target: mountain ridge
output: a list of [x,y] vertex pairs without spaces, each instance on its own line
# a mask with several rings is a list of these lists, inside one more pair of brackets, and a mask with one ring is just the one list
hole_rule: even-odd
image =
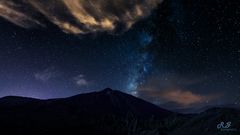
[[[123,135],[127,134],[132,135],[138,134],[155,135],[163,134],[164,135],[190,135],[193,133],[199,135],[203,132],[206,135],[214,135],[219,133],[219,130],[215,129],[217,124],[222,121],[231,121],[233,125],[233,128],[240,129],[238,125],[239,121],[236,119],[240,118],[240,110],[224,108],[211,108],[199,114],[184,114],[176,113],[166,110],[146,101],[125,93],[107,88],[101,91],[81,94],[65,98],[42,100],[30,98],[11,96],[0,98],[0,125],[3,131],[4,132],[8,132],[12,134],[31,134],[35,133],[42,134],[69,134],[104,135]],[[234,132],[236,135],[240,132]]]

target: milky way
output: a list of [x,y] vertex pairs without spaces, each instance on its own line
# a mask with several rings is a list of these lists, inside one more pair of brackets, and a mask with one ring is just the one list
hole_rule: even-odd
[[107,87],[125,92],[159,105],[176,109],[226,104],[239,104],[240,90],[240,39],[239,1],[221,0],[171,0],[165,1],[155,0],[42,0],[0,0],[0,97],[10,95],[16,95],[40,98],[55,98],[71,96],[76,94],[101,90]]

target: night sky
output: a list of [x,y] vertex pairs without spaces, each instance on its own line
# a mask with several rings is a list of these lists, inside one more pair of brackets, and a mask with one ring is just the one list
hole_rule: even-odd
[[108,87],[128,93],[159,105],[167,104],[177,107],[186,107],[227,104],[240,104],[240,0],[164,0],[132,0],[128,1],[118,0],[101,0],[97,2],[93,0],[82,1],[78,0],[49,1],[15,0],[0,0],[0,97],[11,95],[25,96],[44,99],[71,96],[77,94],[101,90]]

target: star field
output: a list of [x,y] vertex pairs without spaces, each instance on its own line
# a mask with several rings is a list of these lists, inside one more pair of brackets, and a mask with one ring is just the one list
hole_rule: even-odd
[[[239,1],[235,0],[214,0],[210,1],[200,0],[169,0],[153,6],[147,6],[148,14],[144,15],[140,20],[138,12],[133,12],[131,15],[137,14],[137,18],[131,26],[127,27],[125,26],[132,21],[128,18],[126,19],[123,26],[116,25],[116,29],[123,29],[121,30],[113,30],[101,23],[101,20],[96,20],[98,27],[93,23],[83,21],[82,18],[78,18],[83,24],[76,24],[74,20],[58,15],[55,16],[64,19],[57,25],[52,23],[52,18],[42,19],[37,18],[34,22],[38,21],[45,26],[28,29],[19,26],[22,22],[18,20],[10,20],[5,17],[0,18],[0,96],[15,95],[26,96],[38,98],[48,98],[65,97],[81,93],[90,92],[103,89],[109,87],[128,93],[160,105],[166,104],[175,108],[211,105],[228,104],[240,104],[240,45],[240,14]],[[108,12],[107,16],[98,16],[115,21]],[[70,23],[72,27],[61,27],[63,22]],[[117,16],[117,12],[112,9],[113,14]],[[23,12],[30,18],[31,14]],[[84,23],[90,25],[85,27]],[[16,9],[18,12],[23,10]]]

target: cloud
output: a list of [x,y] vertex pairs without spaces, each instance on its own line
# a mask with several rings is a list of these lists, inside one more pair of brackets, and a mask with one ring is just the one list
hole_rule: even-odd
[[143,90],[138,92],[142,97],[144,94],[144,97],[154,102],[156,101],[160,101],[160,104],[171,102],[177,103],[179,105],[183,107],[192,106],[190,105],[198,104],[211,101],[220,97],[222,95],[218,94],[199,94],[192,92],[194,91],[179,89],[175,89],[163,90],[157,90],[153,89],[151,91],[150,89],[143,91]]
[[89,82],[86,80],[84,75],[82,74],[79,75],[75,77],[74,78],[75,83],[78,87],[87,86],[89,85]]
[[119,28],[129,29],[134,23],[143,18],[149,15],[153,9],[157,7],[158,4],[162,2],[162,0],[133,0],[129,1],[123,0],[0,0],[0,16],[17,25],[26,28],[38,27],[39,26],[44,27],[45,25],[44,19],[51,22],[56,25],[66,33],[77,34],[83,34],[97,32],[105,31],[110,32],[116,32]]
[[45,82],[53,78],[57,77],[58,73],[55,69],[54,67],[50,67],[42,71],[38,72],[34,74],[35,79],[38,80]]
[[163,77],[153,77],[149,78],[146,83],[138,87],[137,92],[137,96],[145,99],[146,100],[153,102],[159,105],[162,104],[169,103],[167,102],[175,103],[181,107],[188,107],[197,104],[201,104],[201,103],[214,101],[223,95],[221,93],[211,92],[211,90],[198,90],[197,91],[196,86],[198,87],[202,85],[205,81],[205,80],[201,78],[196,78],[198,79],[191,77],[189,78],[185,77],[181,77],[177,75],[170,75],[164,76],[163,74]]
[[209,100],[210,98],[210,97],[197,94],[194,93],[190,91],[176,90],[169,90],[171,91],[167,91],[163,93],[162,93],[161,97],[169,101],[175,102],[184,106],[187,106],[193,104],[204,102],[205,100]]
[[39,26],[44,27],[45,25],[39,20],[37,18],[41,14],[39,14],[35,11],[34,10],[26,1],[21,1],[5,0],[1,0],[0,3],[0,17],[2,17],[15,24],[24,28],[28,28],[37,27]]

